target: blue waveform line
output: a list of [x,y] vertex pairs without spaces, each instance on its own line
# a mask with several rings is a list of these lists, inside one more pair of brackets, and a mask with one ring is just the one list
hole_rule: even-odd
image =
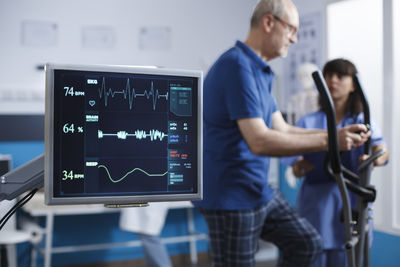
[[158,130],[153,129],[148,132],[148,133],[144,130],[135,130],[134,134],[131,134],[125,131],[119,131],[116,133],[103,133],[103,131],[99,130],[98,131],[98,139],[102,139],[104,137],[110,136],[117,137],[118,139],[122,139],[124,140],[128,138],[126,137],[137,137],[135,138],[139,140],[146,139],[148,136],[152,142],[158,139],[161,141],[166,137],[169,135],[165,133]]
[[149,91],[146,90],[142,93],[136,93],[135,88],[130,88],[130,80],[128,77],[126,84],[125,89],[119,90],[113,90],[112,88],[106,89],[105,77],[103,77],[102,82],[101,88],[98,90],[100,99],[104,98],[105,106],[108,107],[108,99],[110,96],[114,98],[116,94],[122,94],[125,100],[128,99],[129,107],[132,111],[133,103],[133,99],[140,97],[145,97],[149,100],[151,96],[153,110],[156,110],[157,100],[161,98],[165,98],[165,100],[168,100],[168,92],[164,95],[159,93],[159,89],[155,90],[154,89],[153,81],[151,81],[151,87]]
[[136,171],[139,171],[150,177],[160,177],[164,176],[169,172],[167,171],[163,173],[155,174],[151,174],[144,170],[140,168],[135,168],[130,171],[128,171],[125,175],[118,179],[113,179],[106,165],[99,165],[98,167],[99,169],[102,168],[106,171],[107,175],[111,182],[116,183],[117,183],[123,180],[129,175]]

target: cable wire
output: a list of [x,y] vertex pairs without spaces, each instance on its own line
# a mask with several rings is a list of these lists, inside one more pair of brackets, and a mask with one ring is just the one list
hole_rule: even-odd
[[3,217],[0,221],[0,232],[6,223],[16,211],[17,209],[21,207],[29,201],[39,189],[36,188],[32,190],[15,204]]

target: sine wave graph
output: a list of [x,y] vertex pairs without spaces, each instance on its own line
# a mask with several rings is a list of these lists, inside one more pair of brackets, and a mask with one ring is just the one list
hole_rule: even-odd
[[133,106],[133,100],[139,97],[145,98],[152,101],[152,107],[154,111],[157,105],[157,101],[162,98],[168,101],[168,92],[165,94],[160,94],[158,88],[155,91],[153,81],[151,81],[151,86],[149,90],[146,90],[142,93],[137,93],[135,88],[131,88],[130,84],[130,80],[128,77],[126,82],[125,89],[115,90],[111,88],[106,89],[106,82],[105,77],[103,77],[101,87],[98,91],[100,99],[104,98],[104,102],[106,107],[108,106],[109,98],[113,98],[117,95],[121,94],[125,100],[128,100],[129,105],[129,109],[132,110]]
[[98,139],[101,139],[105,137],[118,137],[116,138],[121,139],[125,140],[129,137],[136,137],[136,139],[141,140],[145,139],[150,138],[150,141],[157,141],[155,140],[164,141],[162,140],[169,135],[161,131],[154,129],[153,129],[148,132],[144,130],[137,130],[136,129],[134,133],[129,133],[125,131],[119,131],[116,133],[105,133],[101,130],[98,130]]
[[141,172],[150,177],[162,177],[166,175],[167,175],[168,171],[158,174],[151,174],[144,170],[140,168],[135,168],[129,171],[124,175],[121,178],[117,179],[112,178],[112,177],[106,165],[98,165],[99,170],[101,168],[105,170],[109,179],[112,183],[118,183],[122,181],[128,176],[133,173],[137,171]]

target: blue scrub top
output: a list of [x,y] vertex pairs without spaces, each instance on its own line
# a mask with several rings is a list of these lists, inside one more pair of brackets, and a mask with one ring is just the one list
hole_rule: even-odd
[[[324,245],[324,249],[332,249],[343,248],[345,241],[344,225],[340,220],[341,213],[343,205],[338,187],[334,181],[326,175],[324,168],[324,161],[326,152],[317,152],[303,155],[304,158],[314,164],[315,168],[306,174],[298,195],[296,204],[299,214],[307,219],[319,232],[323,238]],[[327,129],[327,120],[326,115],[323,111],[318,111],[305,116],[298,121],[297,126],[309,129]],[[364,147],[362,146],[345,152],[341,152],[341,163],[348,169],[357,174],[358,163],[359,157],[363,155]],[[347,114],[337,127],[341,128],[352,124],[364,122],[364,115],[361,113],[357,115]],[[371,124],[371,147],[379,145],[385,145],[383,138],[374,121]],[[296,161],[297,157],[288,157],[281,160],[283,164],[291,165]],[[350,192],[350,196],[353,207],[355,207],[356,196]]]
[[269,157],[255,155],[250,150],[242,136],[237,124],[237,120],[243,118],[262,118],[268,127],[271,127],[271,114],[278,110],[275,98],[271,92],[274,75],[270,67],[243,42],[237,41],[236,45],[221,55],[208,72],[204,82],[204,115],[204,126],[203,201],[193,202],[195,206],[206,209],[227,210],[235,210],[252,209],[268,202],[273,196],[273,190],[267,185],[269,164]]

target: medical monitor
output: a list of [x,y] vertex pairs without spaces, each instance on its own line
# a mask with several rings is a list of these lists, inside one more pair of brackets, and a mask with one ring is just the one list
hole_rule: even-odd
[[89,204],[94,203],[111,204],[131,204],[158,201],[201,200],[202,193],[202,71],[196,71],[124,66],[87,66],[46,64],[45,159],[45,186],[46,204]]

